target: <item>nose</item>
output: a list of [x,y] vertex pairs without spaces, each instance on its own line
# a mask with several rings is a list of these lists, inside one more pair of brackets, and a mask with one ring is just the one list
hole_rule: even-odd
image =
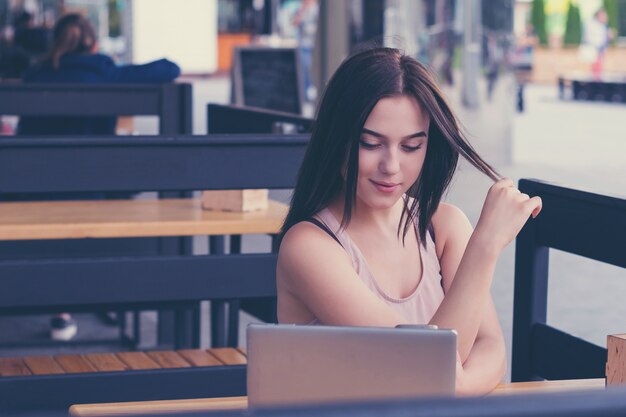
[[390,148],[383,152],[381,160],[379,164],[379,170],[383,173],[387,175],[392,175],[398,173],[400,169],[400,165],[399,154],[398,149]]

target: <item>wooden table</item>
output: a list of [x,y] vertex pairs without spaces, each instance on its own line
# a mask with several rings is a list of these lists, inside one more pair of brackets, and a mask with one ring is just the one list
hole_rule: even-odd
[[118,200],[31,202],[0,202],[0,240],[69,239],[94,238],[152,237],[206,235],[275,234],[279,231],[288,209],[287,205],[270,200],[268,209],[263,211],[249,212],[226,212],[202,210],[200,199],[163,199],[159,200]]
[[[247,408],[247,397],[225,397],[223,398],[209,398],[182,400],[174,400],[93,404],[73,405],[70,409],[70,414],[74,416],[87,417],[103,416],[136,415],[160,413],[211,411],[242,409]],[[605,379],[584,379],[582,380],[543,381],[500,384],[490,395],[500,395],[543,392],[556,392],[597,389],[603,389],[605,385]]]
[[[279,232],[288,210],[287,205],[271,200],[267,210],[248,212],[230,212],[202,210],[200,199],[164,199],[136,200],[93,200],[71,201],[15,202],[0,202],[0,241],[15,241],[57,239],[114,238],[137,238],[206,235],[210,236],[212,253],[222,253],[219,247],[224,245],[222,236],[227,235],[236,236],[248,234],[269,234],[274,235]],[[212,306],[213,323],[226,323],[224,302],[214,302]],[[213,338],[216,346],[225,346],[228,342],[236,346],[236,336],[227,333],[222,337],[223,332],[214,330]],[[232,328],[237,326],[235,314],[231,314]]]

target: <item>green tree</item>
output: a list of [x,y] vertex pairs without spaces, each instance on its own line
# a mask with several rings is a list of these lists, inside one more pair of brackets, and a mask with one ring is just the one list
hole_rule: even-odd
[[612,28],[616,33],[620,24],[618,24],[619,18],[618,3],[614,0],[603,0],[603,6],[607,13],[608,19],[608,24],[609,28]]
[[539,40],[540,44],[547,45],[548,42],[546,30],[546,25],[545,6],[543,0],[533,0],[532,4],[531,13],[531,22],[533,26],[533,29]]
[[118,0],[108,0],[108,6],[109,28],[109,37],[113,38],[121,36],[122,28],[121,16],[119,8]]
[[564,37],[564,45],[578,45],[581,43],[582,35],[581,18],[579,8],[571,2],[569,4],[566,20],[566,25]]

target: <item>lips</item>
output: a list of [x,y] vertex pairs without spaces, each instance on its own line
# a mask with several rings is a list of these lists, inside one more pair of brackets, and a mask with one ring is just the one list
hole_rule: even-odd
[[371,180],[370,181],[375,187],[375,188],[381,192],[386,193],[391,193],[397,190],[400,186],[401,185],[397,183],[383,182]]

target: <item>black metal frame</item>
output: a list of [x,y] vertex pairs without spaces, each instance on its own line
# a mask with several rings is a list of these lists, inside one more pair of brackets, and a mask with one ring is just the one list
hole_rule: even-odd
[[525,381],[543,378],[550,379],[604,378],[605,374],[606,349],[565,333],[546,324],[549,252],[552,248],[621,267],[626,269],[626,199],[571,189],[534,180],[522,179],[519,183],[519,190],[531,196],[539,195],[543,202],[542,213],[535,219],[529,220],[518,236],[516,242],[513,332],[512,381]]
[[310,132],[313,124],[313,120],[308,118],[289,113],[251,107],[210,103],[207,106],[207,132],[210,134],[242,134],[249,133],[254,134],[267,133],[281,133],[290,125],[295,128],[295,133],[299,133]]

